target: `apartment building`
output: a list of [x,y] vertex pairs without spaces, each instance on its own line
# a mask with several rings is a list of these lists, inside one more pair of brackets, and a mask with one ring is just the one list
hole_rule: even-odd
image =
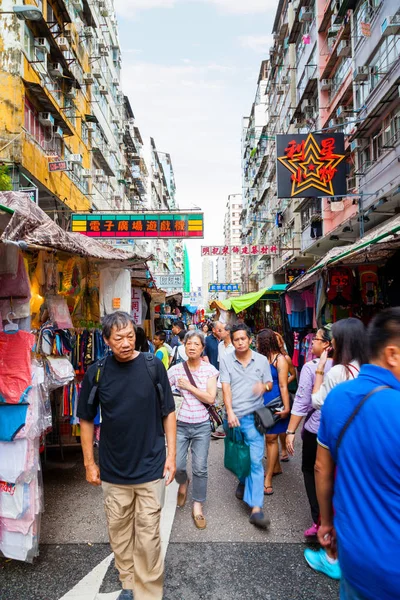
[[210,299],[209,285],[214,282],[214,263],[212,259],[208,257],[204,257],[202,260],[202,302],[204,306],[208,307]]
[[[400,178],[398,166],[400,149],[399,140],[400,11],[395,0],[359,2],[312,0],[280,1],[273,29],[274,44],[269,53],[269,59],[263,62],[258,80],[256,97],[249,117],[244,120],[242,145],[244,209],[242,215],[242,239],[244,243],[276,244],[280,250],[279,255],[248,258],[243,276],[245,288],[252,289],[286,281],[297,270],[301,271],[334,246],[346,244],[362,236],[365,232],[398,212]],[[278,199],[276,195],[274,136],[279,133],[306,133],[313,132],[345,133],[348,195],[343,197]],[[262,98],[264,88],[267,100]]]
[[[224,245],[229,246],[241,245],[241,225],[240,221],[243,204],[241,194],[231,194],[228,197],[224,219]],[[233,255],[230,253],[225,259],[225,276],[227,281],[220,283],[241,283],[242,261],[242,257],[237,255]]]

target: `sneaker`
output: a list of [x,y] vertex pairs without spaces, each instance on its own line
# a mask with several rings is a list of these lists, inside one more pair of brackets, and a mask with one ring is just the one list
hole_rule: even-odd
[[235,495],[237,499],[242,500],[243,500],[244,496],[245,488],[245,484],[239,483],[236,490]]
[[261,511],[261,512],[252,513],[249,519],[250,523],[254,525],[259,528],[266,529],[269,527],[270,523],[270,519]]
[[211,432],[211,437],[215,439],[224,439],[226,436],[225,432],[221,432],[217,430],[215,432]]
[[313,524],[311,527],[304,531],[304,536],[305,538],[309,538],[316,537],[318,532],[319,527],[317,524],[313,523]]
[[324,574],[333,579],[337,580],[341,580],[341,571],[340,566],[338,561],[332,564],[327,559],[327,554],[323,548],[316,552],[308,548],[304,552],[304,556],[306,561],[311,568],[316,571]]
[[117,598],[117,600],[134,600],[133,591],[133,590],[128,589],[124,589]]

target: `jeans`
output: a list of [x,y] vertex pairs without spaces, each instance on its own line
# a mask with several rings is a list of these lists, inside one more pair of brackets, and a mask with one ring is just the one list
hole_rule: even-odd
[[319,508],[316,491],[314,467],[316,461],[317,445],[317,435],[312,433],[305,429],[304,428],[303,436],[302,459],[302,469],[306,492],[310,506],[313,523],[317,524],[319,519]]
[[368,600],[363,596],[352,586],[351,587],[350,583],[342,577],[340,583],[340,600]]
[[[240,425],[240,429],[244,437],[245,442],[250,448],[251,471],[249,476],[243,481],[239,482],[245,485],[245,491],[243,499],[251,508],[258,507],[262,508],[264,501],[264,470],[262,462],[264,454],[264,436],[257,431],[254,422],[254,415],[252,414],[239,418]],[[225,420],[224,424],[226,431],[230,428]]]
[[177,469],[175,478],[178,484],[185,484],[188,478],[187,471],[187,458],[189,447],[191,448],[192,462],[193,486],[192,499],[196,502],[205,502],[207,493],[208,469],[208,457],[211,435],[210,421],[208,420],[202,423],[192,424],[178,421],[177,426]]

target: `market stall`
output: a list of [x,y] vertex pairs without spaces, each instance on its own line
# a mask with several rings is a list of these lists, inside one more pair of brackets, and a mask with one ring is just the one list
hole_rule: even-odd
[[[134,290],[146,291],[147,268],[146,257],[116,249],[90,239],[63,230],[23,194],[10,192],[0,194],[0,476],[0,552],[7,557],[31,562],[38,552],[41,513],[43,508],[40,453],[53,444],[61,448],[70,444],[79,444],[79,423],[76,412],[81,382],[88,366],[108,352],[101,334],[100,317],[116,310],[133,311]],[[132,278],[137,287],[131,287]]]

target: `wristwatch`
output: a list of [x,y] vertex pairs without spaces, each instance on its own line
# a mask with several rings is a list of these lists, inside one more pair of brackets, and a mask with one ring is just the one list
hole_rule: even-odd
[[286,430],[286,434],[289,435],[295,435],[296,432],[294,431]]
[[324,375],[324,371],[322,370],[316,370],[316,374],[319,375],[325,376]]

